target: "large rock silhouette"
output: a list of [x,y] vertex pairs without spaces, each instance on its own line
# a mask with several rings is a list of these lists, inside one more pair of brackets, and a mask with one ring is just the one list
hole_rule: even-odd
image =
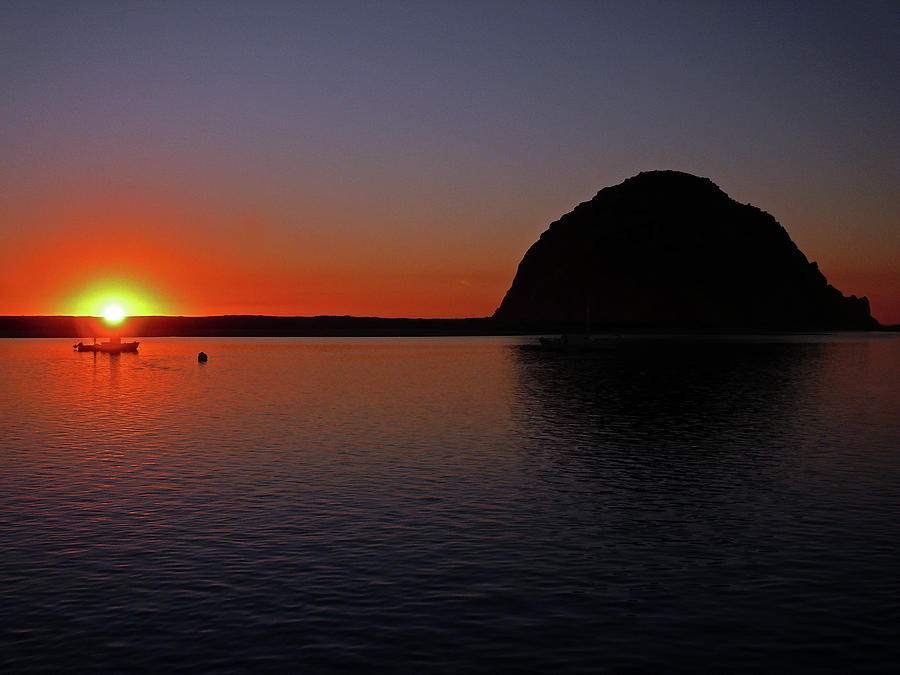
[[591,328],[624,328],[718,330],[751,329],[866,329],[877,327],[866,298],[847,297],[828,283],[815,262],[810,263],[775,218],[758,208],[734,201],[710,180],[677,171],[653,171],[640,174],[601,192],[549,226],[523,257],[512,285],[493,317],[521,323],[583,323],[589,315]]

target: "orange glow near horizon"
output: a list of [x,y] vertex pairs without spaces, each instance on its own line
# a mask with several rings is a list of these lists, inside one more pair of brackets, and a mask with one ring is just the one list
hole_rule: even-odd
[[[102,316],[107,305],[118,304],[128,316],[167,315],[200,316],[231,314],[259,314],[289,316],[344,315],[399,317],[461,317],[490,315],[500,302],[514,274],[518,251],[498,256],[499,237],[486,241],[486,246],[473,250],[463,240],[450,246],[439,237],[397,226],[372,213],[366,236],[351,232],[331,215],[315,212],[290,229],[272,224],[298,218],[282,214],[250,215],[248,210],[215,209],[201,214],[175,200],[152,201],[138,194],[116,200],[105,194],[75,196],[68,194],[55,205],[45,202],[31,211],[12,212],[12,228],[0,252],[0,314]],[[512,250],[527,247],[525,239],[508,246]],[[115,235],[94,237],[93,232],[113,231]]]
[[[432,264],[418,269],[398,261],[396,269],[357,258],[354,268],[339,264],[329,271],[322,262],[300,257],[296,269],[284,264],[265,265],[263,260],[243,260],[223,249],[194,256],[191,247],[167,248],[152,243],[117,245],[114,257],[121,261],[115,267],[100,259],[113,252],[99,250],[95,243],[70,242],[20,262],[16,276],[0,270],[0,286],[5,302],[0,314],[102,316],[110,305],[118,305],[126,316],[170,315],[199,316],[234,314],[289,316],[342,315],[396,317],[468,317],[489,316],[499,304],[515,273],[515,257],[506,267],[492,270],[482,260],[473,265],[463,260],[432,260]],[[890,273],[871,270],[830,269],[822,267],[830,282],[846,294],[869,295],[873,315],[884,324],[900,323],[900,293]]]
[[[519,229],[486,227],[474,241],[470,231],[459,233],[445,225],[429,230],[415,227],[419,219],[378,212],[336,215],[317,210],[298,217],[289,211],[215,208],[203,214],[173,198],[153,200],[136,192],[114,200],[109,194],[69,194],[56,203],[22,204],[10,213],[11,228],[0,251],[0,314],[102,316],[107,306],[117,304],[127,316],[167,315],[200,316],[235,314],[286,316],[343,315],[395,317],[480,317],[492,314],[508,290],[521,257],[553,217],[514,211],[505,218]],[[843,293],[869,296],[873,315],[884,324],[900,323],[900,295],[891,256],[869,256],[868,267],[854,267],[837,252],[800,243],[811,260],[819,259],[823,273]],[[811,226],[789,226],[788,230],[809,231]],[[554,206],[549,215],[566,208]],[[114,230],[114,235],[93,234]]]
[[[340,233],[304,238],[302,234],[272,232],[263,225],[248,233],[238,225],[218,227],[222,236],[205,240],[189,227],[189,218],[163,218],[157,226],[133,212],[116,211],[96,217],[89,209],[83,217],[68,216],[74,225],[40,240],[21,228],[8,239],[8,246],[0,252],[0,314],[102,316],[107,306],[118,304],[128,316],[167,315],[200,316],[231,314],[259,314],[289,316],[344,315],[399,317],[454,317],[491,315],[506,291],[515,271],[512,255],[506,269],[492,270],[487,253],[475,252],[467,261],[459,251],[438,251],[433,244],[418,258],[406,251],[392,259],[377,249],[370,252],[358,241],[341,247]],[[71,231],[91,227],[113,227],[116,221],[128,223],[115,238],[85,237]],[[202,222],[206,232],[212,227]]]

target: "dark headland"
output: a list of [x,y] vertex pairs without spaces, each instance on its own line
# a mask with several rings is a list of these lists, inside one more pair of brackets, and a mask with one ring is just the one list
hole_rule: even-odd
[[[828,282],[815,263],[808,260],[773,216],[751,205],[736,203],[709,179],[674,171],[644,172],[602,191],[553,223],[525,253],[510,288],[492,317],[457,319],[416,319],[342,316],[291,317],[259,316],[167,317],[129,317],[119,332],[132,336],[327,336],[478,335],[553,332],[590,329],[594,331],[688,331],[693,332],[858,330],[880,329],[865,297],[845,296]],[[4,317],[0,317],[0,337],[90,337],[105,330],[99,320],[86,317]]]
[[735,202],[709,179],[674,171],[645,172],[599,192],[551,225],[523,256],[513,283],[493,318],[526,324],[549,322],[584,323],[588,316],[594,330],[609,329],[718,331],[827,330],[868,330],[878,328],[866,298],[847,297],[828,283],[815,262],[810,262],[773,216],[751,205]]

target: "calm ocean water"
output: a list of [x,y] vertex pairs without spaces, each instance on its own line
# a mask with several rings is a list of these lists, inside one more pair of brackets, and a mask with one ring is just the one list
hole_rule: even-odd
[[[156,671],[272,672],[277,671],[563,672],[632,671],[891,671],[900,666],[900,339],[889,334],[755,338],[619,340],[603,351],[584,355],[540,353],[528,338],[312,339],[146,339],[138,355],[75,354],[68,340],[0,340],[0,670],[9,672]],[[201,348],[211,356],[205,365],[195,359]]]

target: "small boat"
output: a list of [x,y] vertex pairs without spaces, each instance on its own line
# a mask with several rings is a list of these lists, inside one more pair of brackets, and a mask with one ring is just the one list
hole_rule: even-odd
[[581,333],[563,334],[559,337],[539,337],[540,349],[546,351],[575,352],[594,351],[609,349],[612,344],[608,338],[595,339],[591,337],[590,305],[586,307],[585,326],[585,332]]
[[137,352],[138,348],[139,342],[121,342],[121,338],[111,338],[108,342],[102,343],[98,343],[95,338],[94,344],[85,344],[81,342],[77,343],[73,347],[76,351],[83,352],[101,352],[111,354],[116,354],[124,352]]
[[586,334],[564,334],[559,337],[539,337],[540,346],[542,350],[551,351],[569,352],[582,351],[592,351],[610,348],[611,342],[607,339],[595,339]]

